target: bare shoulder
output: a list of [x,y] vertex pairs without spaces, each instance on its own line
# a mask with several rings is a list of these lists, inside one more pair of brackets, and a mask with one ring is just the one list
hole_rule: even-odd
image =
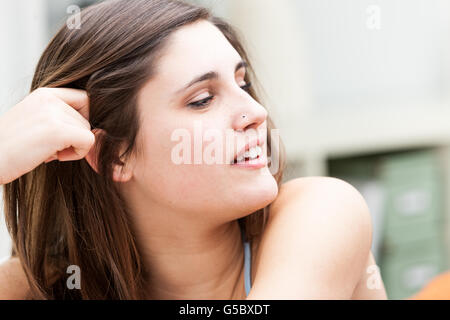
[[358,191],[348,183],[339,179],[323,177],[310,177],[291,180],[281,185],[278,196],[270,206],[268,222],[259,242],[255,260],[255,277],[252,290],[249,295],[248,299],[350,299],[358,284],[363,277],[370,253],[372,234],[370,213],[364,199]]
[[345,181],[336,178],[326,177],[308,177],[293,179],[281,185],[277,198],[271,203],[269,213],[269,220],[273,226],[274,232],[285,230],[288,226],[278,224],[293,224],[297,230],[301,230],[305,228],[319,233],[331,227],[338,232],[341,228],[346,231],[351,227],[355,228],[352,236],[368,239],[371,246],[372,231],[371,218],[369,209],[363,197],[355,187]]
[[[351,205],[351,208],[356,209],[351,211],[345,210],[350,214],[355,213],[364,215],[367,217],[369,212],[364,199],[358,191],[350,184],[340,179],[328,177],[308,177],[304,178],[296,178],[282,184],[277,197],[271,204],[271,210],[272,217],[283,209],[289,206],[294,206],[306,204],[320,205],[325,203],[336,202],[342,205]],[[307,214],[311,211],[305,211],[297,213],[301,214]]]
[[20,261],[16,256],[7,260],[0,264],[0,300],[21,300],[26,298],[29,290],[28,282]]

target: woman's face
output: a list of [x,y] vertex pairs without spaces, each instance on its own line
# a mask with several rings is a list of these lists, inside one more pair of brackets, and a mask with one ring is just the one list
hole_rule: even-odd
[[[138,190],[145,198],[158,206],[183,211],[221,221],[235,219],[250,213],[267,205],[275,199],[278,191],[277,185],[267,165],[260,169],[250,169],[229,165],[236,153],[248,142],[259,136],[262,141],[263,153],[261,157],[267,162],[267,111],[242,88],[246,83],[244,79],[246,71],[245,65],[236,69],[242,60],[238,53],[214,25],[206,21],[200,21],[182,28],[171,35],[163,55],[158,62],[155,76],[141,89],[138,99],[138,105],[140,116],[140,131],[137,139],[142,153],[135,160],[132,181],[134,190]],[[211,77],[187,87],[196,77],[215,71],[219,77]],[[189,105],[199,101],[203,101],[199,106]],[[206,102],[201,100],[213,96],[212,100]],[[212,157],[215,163],[205,162]],[[225,217],[227,211],[234,215]]]

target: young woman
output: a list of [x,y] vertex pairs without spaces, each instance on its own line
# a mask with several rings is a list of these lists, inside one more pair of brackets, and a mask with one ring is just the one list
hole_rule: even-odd
[[[13,243],[12,258],[0,267],[0,297],[14,299],[367,299],[386,297],[381,280],[373,282],[375,262],[371,254],[371,224],[367,206],[357,191],[345,182],[330,178],[298,178],[282,184],[283,150],[271,142],[273,124],[251,85],[256,81],[242,43],[229,25],[203,8],[172,0],[104,1],[81,11],[81,29],[62,28],[52,40],[39,61],[29,95],[0,118],[0,184],[4,184],[5,216]],[[234,145],[247,140],[253,131],[262,133],[219,163],[174,163],[174,133],[181,129],[191,137],[204,136],[207,131],[230,132]],[[80,288],[68,287],[68,266],[79,268]],[[268,156],[279,161],[280,169],[273,173],[269,169]],[[183,153],[193,157],[198,148],[192,140]],[[241,162],[244,150],[257,159]],[[205,141],[199,152],[204,153],[209,146]]]

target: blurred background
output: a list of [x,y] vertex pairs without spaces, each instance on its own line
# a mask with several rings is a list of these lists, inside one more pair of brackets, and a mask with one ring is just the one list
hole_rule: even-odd
[[[279,129],[287,150],[288,164],[284,180],[306,176],[334,176],[348,181],[362,193],[371,210],[374,230],[372,250],[380,268],[389,299],[403,299],[415,294],[433,277],[449,269],[450,157],[450,1],[444,0],[220,0],[198,0],[193,2],[209,7],[214,13],[227,19],[238,29],[244,39],[263,90],[263,101]],[[35,65],[49,40],[74,12],[70,10],[70,5],[86,6],[97,1],[57,0],[3,1],[0,13],[1,70],[0,85],[0,114],[22,99],[28,92]],[[10,243],[2,215],[0,226],[0,260],[9,257]]]

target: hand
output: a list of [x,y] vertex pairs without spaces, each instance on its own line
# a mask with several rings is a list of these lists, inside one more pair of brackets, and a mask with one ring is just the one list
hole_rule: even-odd
[[65,88],[47,88],[43,87],[34,91],[0,117],[0,185],[8,183],[31,171],[42,163],[55,160],[64,161],[70,161],[84,159],[95,142],[95,138],[88,120],[89,114],[89,100],[86,92],[82,90]]

